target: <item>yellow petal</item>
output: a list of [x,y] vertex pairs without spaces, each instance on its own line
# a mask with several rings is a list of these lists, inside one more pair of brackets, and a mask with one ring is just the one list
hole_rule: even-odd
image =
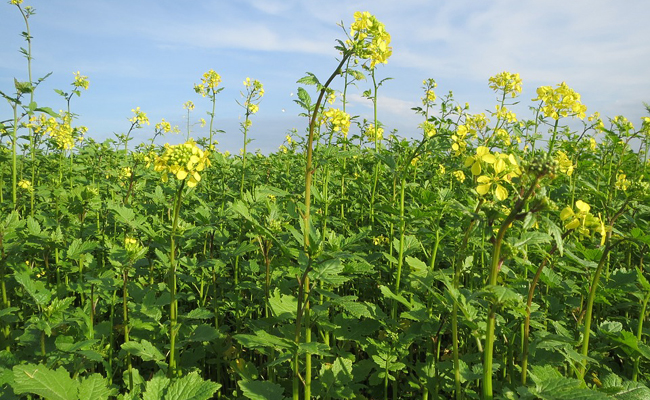
[[577,200],[575,205],[578,210],[584,213],[588,213],[590,210],[590,206],[586,203],[581,200]]
[[476,189],[477,191],[480,195],[484,195],[488,193],[491,185],[489,184],[481,184],[483,185],[478,185]]
[[573,210],[569,207],[565,207],[561,212],[560,215],[560,219],[563,221],[568,219],[574,216],[574,214]]
[[495,192],[497,199],[501,201],[505,200],[508,196],[508,192],[507,192],[506,188],[499,184],[498,183]]
[[472,166],[471,171],[474,176],[480,175],[482,170],[481,166],[479,162],[475,162]]
[[580,226],[580,220],[576,218],[577,219],[573,219],[572,221],[565,225],[565,228],[568,230],[574,229]]
[[480,157],[480,159],[484,162],[491,164],[495,162],[496,160],[495,156],[491,154],[487,154]]
[[185,169],[180,169],[176,174],[177,179],[182,180],[183,180],[187,177],[188,173]]

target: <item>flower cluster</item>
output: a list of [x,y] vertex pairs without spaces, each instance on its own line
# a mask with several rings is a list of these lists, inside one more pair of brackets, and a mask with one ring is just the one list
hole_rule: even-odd
[[216,94],[218,85],[221,83],[221,78],[219,74],[214,71],[211,68],[208,72],[204,73],[201,80],[201,84],[194,84],[194,91],[204,97],[209,94]]
[[170,123],[163,118],[160,122],[155,125],[155,132],[159,134],[169,133],[170,132],[175,133],[179,133],[180,129],[176,126],[172,127]]
[[630,187],[631,183],[626,177],[626,174],[625,174],[621,172],[617,174],[616,178],[615,187],[617,190],[626,191]]
[[59,149],[68,150],[72,149],[75,143],[74,139],[75,135],[82,140],[83,134],[87,131],[86,127],[71,128],[72,115],[66,112],[62,112],[60,123],[55,117],[48,117],[44,114],[31,117],[28,126],[32,128],[35,134],[47,134],[54,139],[56,145]]
[[564,173],[569,176],[571,176],[574,170],[574,166],[573,162],[564,151],[557,151],[555,159],[557,161],[560,172]]
[[369,124],[366,128],[364,132],[369,141],[374,142],[375,140],[380,141],[383,139],[384,129],[380,127],[375,128],[374,124]]
[[136,108],[131,110],[134,114],[134,116],[130,119],[129,120],[133,125],[135,127],[142,127],[144,124],[149,125],[149,120],[147,116],[144,112],[140,110],[140,106]]
[[154,167],[155,171],[161,172],[163,182],[167,182],[169,173],[173,174],[178,180],[185,180],[187,177],[187,183],[188,187],[195,187],[201,179],[199,172],[203,171],[205,167],[211,165],[207,152],[200,149],[192,139],[182,144],[176,145],[166,144],[162,156],[156,156]]
[[17,183],[18,187],[27,191],[31,191],[33,190],[31,182],[28,180],[22,179]]
[[348,45],[353,47],[357,56],[361,58],[370,60],[370,69],[374,68],[379,63],[386,64],[388,59],[392,53],[392,49],[389,45],[391,40],[390,34],[386,32],[384,24],[378,21],[376,17],[367,12],[354,12],[355,21],[351,24],[350,37],[353,39],[346,41]]
[[489,78],[489,87],[497,92],[503,92],[505,95],[509,95],[513,98],[520,94],[522,90],[522,80],[518,73],[513,74],[508,72],[502,72]]
[[590,213],[591,208],[588,204],[581,200],[575,202],[575,209],[567,206],[561,211],[560,216],[561,221],[564,221],[564,225],[565,229],[570,230],[576,229],[578,233],[584,236],[590,236],[591,232],[598,232],[601,236],[601,247],[604,243],[607,230],[603,222],[600,217],[597,217]]
[[246,110],[246,114],[247,118],[244,124],[247,129],[252,123],[248,117],[249,115],[257,113],[259,110],[259,103],[264,95],[264,90],[263,86],[261,82],[257,80],[251,80],[248,76],[243,82],[246,89],[246,94],[242,93],[241,94],[245,99],[243,106]]
[[339,109],[330,108],[324,112],[321,120],[321,124],[326,123],[331,123],[331,130],[335,132],[340,131],[346,138],[349,132],[350,122],[350,115],[347,113]]
[[562,117],[572,116],[576,116],[581,119],[585,119],[585,114],[587,107],[581,103],[579,94],[572,89],[563,81],[555,89],[550,86],[542,86],[537,89],[537,97],[531,101],[542,101],[541,111],[544,115],[553,119],[558,120]]
[[85,90],[87,90],[89,86],[88,76],[81,76],[79,71],[75,72],[77,73],[74,73],[75,77],[74,81],[72,85],[77,89],[82,88]]
[[[467,157],[465,161],[465,167],[471,167],[472,175],[478,176],[477,181],[479,184],[476,189],[480,195],[485,195],[494,190],[495,197],[500,201],[505,200],[508,196],[508,191],[500,182],[511,182],[512,178],[520,176],[521,172],[519,165],[514,155],[499,153],[491,154],[489,149],[484,146],[479,146],[476,151],[476,155]],[[488,172],[483,170],[488,168]]]

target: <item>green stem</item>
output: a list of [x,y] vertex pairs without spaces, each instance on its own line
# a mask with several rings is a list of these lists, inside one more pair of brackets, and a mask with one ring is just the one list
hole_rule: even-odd
[[[639,315],[639,319],[637,329],[637,341],[641,342],[643,327],[647,306],[650,299],[650,290],[643,299],[641,311]],[[635,383],[638,379],[640,361],[642,356],[638,355],[634,361],[632,379]]]
[[176,261],[175,252],[176,248],[175,237],[178,221],[179,212],[182,201],[182,191],[185,185],[185,180],[183,180],[177,192],[176,197],[173,214],[173,218],[170,242],[170,264],[168,276],[169,277],[170,299],[170,357],[168,375],[172,380],[178,375],[177,366],[176,342],[177,326],[177,302],[176,293],[177,289],[176,272]]

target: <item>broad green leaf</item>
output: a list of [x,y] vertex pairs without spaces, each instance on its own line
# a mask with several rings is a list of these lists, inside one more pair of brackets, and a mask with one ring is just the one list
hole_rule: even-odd
[[107,380],[99,374],[95,373],[83,379],[79,387],[79,399],[104,400],[108,399],[110,396],[114,396],[117,391],[109,388]]
[[319,81],[313,73],[307,71],[307,75],[299,79],[297,82],[298,83],[309,85],[313,85],[320,86],[320,82]]
[[281,320],[295,319],[297,310],[297,300],[293,295],[288,295],[280,294],[280,291],[277,287],[269,298],[269,304],[274,315]]
[[70,377],[68,371],[61,367],[54,371],[49,369],[45,365],[26,364],[13,367],[14,381],[13,388],[16,394],[29,393],[44,397],[47,400],[78,400],[78,393],[79,383]]
[[37,305],[43,307],[49,304],[52,295],[50,291],[46,289],[44,283],[41,281],[33,281],[29,275],[25,270],[20,272],[14,272],[14,278],[25,290],[31,297]]
[[170,379],[161,374],[157,374],[150,380],[146,382],[145,390],[141,400],[161,400],[164,396],[165,390],[168,386],[170,382]]
[[206,400],[211,399],[213,395],[222,385],[211,381],[204,381],[197,372],[193,372],[177,380],[170,385],[165,397],[163,398],[166,400]]
[[241,389],[244,396],[252,400],[284,400],[284,389],[279,385],[271,382],[263,381],[252,381],[242,380],[238,381],[238,385]]
[[618,393],[611,395],[611,398],[622,400],[645,400],[650,399],[650,389],[642,384],[638,382],[626,381],[621,384],[621,389]]
[[288,349],[295,348],[295,344],[290,340],[278,337],[262,330],[257,330],[254,335],[248,334],[240,334],[234,335],[234,338],[241,343],[244,347],[251,348],[275,348]]
[[409,256],[405,258],[407,264],[412,268],[410,270],[413,275],[421,277],[426,277],[428,273],[429,269],[426,263],[416,258]]
[[142,342],[131,341],[123,343],[121,347],[122,349],[130,354],[134,355],[143,359],[143,361],[161,361],[165,359],[165,356],[151,343],[144,339],[140,341]]
[[397,301],[405,306],[410,309],[411,305],[406,298],[401,295],[397,294],[395,294],[387,287],[383,285],[380,285],[379,287],[382,294],[389,299]]

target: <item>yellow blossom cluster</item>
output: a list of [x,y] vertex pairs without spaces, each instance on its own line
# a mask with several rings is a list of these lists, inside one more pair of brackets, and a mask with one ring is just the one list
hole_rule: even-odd
[[579,94],[572,89],[563,81],[555,89],[550,86],[544,86],[537,88],[537,97],[531,101],[542,101],[541,111],[544,115],[553,119],[558,120],[562,117],[572,116],[576,116],[581,119],[585,119],[585,114],[587,107],[581,103]]
[[617,116],[615,116],[612,121],[615,125],[616,125],[621,129],[627,131],[633,131],[634,127],[632,123],[625,117],[621,115]]
[[[241,93],[244,98],[246,99],[243,106],[246,110],[246,116],[257,113],[259,110],[259,103],[264,95],[264,90],[263,86],[261,82],[257,80],[251,80],[248,76],[243,82],[246,89],[246,94]],[[247,129],[252,123],[249,118],[243,123]]]
[[128,120],[136,127],[140,127],[144,125],[144,124],[149,125],[149,120],[147,116],[144,112],[140,110],[140,106],[136,108],[131,110],[134,114],[134,116],[130,119]]
[[321,124],[326,123],[330,123],[332,131],[336,132],[340,131],[346,138],[349,132],[350,120],[350,115],[347,113],[339,109],[330,108],[324,112],[321,120]]
[[511,182],[513,178],[517,177],[521,175],[521,170],[516,158],[511,154],[496,153],[492,154],[488,148],[484,146],[479,146],[476,151],[476,155],[467,157],[465,163],[465,167],[471,167],[471,171],[474,176],[480,175],[477,179],[478,185],[476,189],[480,195],[485,195],[493,191],[496,197],[500,201],[505,200],[508,196],[508,192],[501,182]]
[[187,180],[188,187],[195,187],[201,179],[199,172],[203,171],[206,166],[210,166],[211,163],[208,157],[208,152],[200,149],[192,139],[179,145],[172,145],[166,144],[162,156],[156,156],[154,167],[155,171],[161,172],[163,182],[167,182],[169,172],[179,180]]
[[194,91],[204,97],[209,94],[216,94],[218,85],[221,83],[221,76],[213,70],[211,68],[208,72],[204,73],[201,80],[201,84],[194,84]]
[[84,127],[74,129],[71,127],[72,115],[63,111],[61,114],[61,122],[57,121],[57,119],[53,117],[48,117],[44,114],[31,117],[28,126],[31,127],[36,134],[47,134],[54,139],[58,149],[69,150],[74,147],[74,134],[78,133],[82,135],[88,130]]
[[568,206],[563,209],[560,214],[560,220],[564,222],[565,229],[570,230],[576,229],[578,233],[584,236],[590,236],[591,232],[598,232],[601,236],[601,246],[604,244],[607,230],[600,216],[597,217],[590,213],[591,208],[588,204],[581,200],[577,200],[575,204],[575,209]]
[[650,117],[642,117],[642,124],[641,133],[647,136],[650,136]]
[[520,94],[522,90],[522,80],[518,73],[513,74],[505,71],[494,76],[489,78],[489,87],[494,90],[498,92],[502,91],[505,95],[509,95],[513,98]]
[[125,181],[131,178],[132,174],[132,169],[129,167],[125,167],[120,170],[119,177],[120,180]]
[[462,183],[466,178],[464,172],[460,170],[457,170],[452,173],[455,179]]
[[28,191],[31,191],[32,189],[32,185],[30,181],[28,180],[22,179],[17,183],[18,187],[19,187]]
[[560,150],[561,151],[557,151],[555,159],[558,163],[559,170],[569,176],[571,176],[574,170],[574,165],[572,160],[568,156],[565,152]]
[[15,5],[19,5],[23,3],[23,0],[10,0],[10,4]]
[[631,183],[626,177],[626,174],[625,174],[621,172],[617,174],[615,185],[616,189],[619,190],[626,191],[629,187]]
[[355,21],[351,24],[350,37],[353,39],[346,41],[348,45],[354,47],[356,55],[361,58],[370,60],[370,69],[374,68],[379,63],[386,64],[388,59],[392,53],[392,49],[390,46],[391,39],[390,35],[385,29],[384,24],[378,21],[376,17],[367,12],[361,12],[359,11],[354,13]]
[[422,129],[426,137],[433,137],[437,132],[436,128],[434,124],[428,121],[424,121],[420,126]]
[[496,105],[496,112],[492,115],[497,117],[497,119],[503,120],[509,123],[517,122],[517,118],[515,113],[509,110],[504,106],[498,105]]
[[160,122],[155,125],[155,131],[159,133],[168,133],[170,132],[175,133],[179,133],[180,129],[176,126],[172,127],[170,123],[163,118]]
[[473,115],[469,114],[465,116],[465,123],[457,126],[456,132],[451,136],[452,142],[452,148],[455,156],[458,156],[465,152],[467,145],[466,141],[468,136],[474,139],[478,138],[478,133],[484,130],[489,122],[484,113],[483,113]]
[[82,88],[85,90],[87,90],[89,86],[88,76],[81,76],[79,71],[78,70],[75,74],[74,72],[75,78],[73,84],[74,88]]
[[383,139],[384,129],[380,127],[375,128],[374,124],[369,124],[365,130],[364,132],[367,137],[369,141],[374,142],[375,140],[380,141]]

